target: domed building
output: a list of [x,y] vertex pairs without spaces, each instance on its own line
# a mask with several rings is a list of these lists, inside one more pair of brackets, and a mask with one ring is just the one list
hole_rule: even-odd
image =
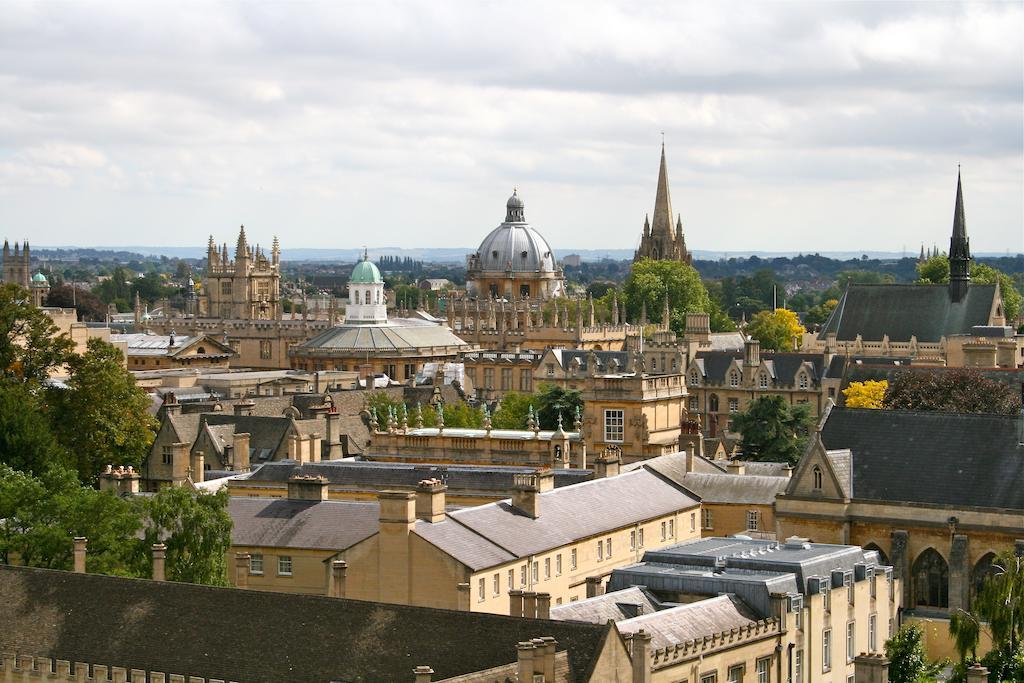
[[345,323],[331,327],[288,351],[292,367],[309,371],[331,370],[360,371],[363,377],[383,374],[396,381],[412,381],[427,362],[458,362],[462,353],[476,348],[458,337],[441,321],[423,313],[407,318],[388,318],[384,282],[378,267],[370,261],[365,251],[363,259],[354,267],[348,283],[349,299],[346,305]]
[[31,279],[29,288],[31,293],[34,305],[38,307],[42,307],[50,291],[50,286],[47,279],[43,273],[37,272]]
[[524,203],[515,190],[507,202],[505,221],[487,235],[476,252],[467,257],[467,290],[470,296],[500,299],[547,299],[564,294],[564,276],[548,243],[536,230],[525,221]]

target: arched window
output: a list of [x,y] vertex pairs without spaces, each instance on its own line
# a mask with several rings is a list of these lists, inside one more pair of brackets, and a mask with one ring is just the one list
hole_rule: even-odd
[[375,293],[375,302],[376,304],[380,304],[380,296],[381,292],[378,288]]
[[673,358],[671,362],[671,369],[674,373],[677,369],[677,362],[676,358]]
[[739,373],[734,369],[729,372],[729,385],[732,387],[737,387],[739,384]]
[[719,412],[719,397],[715,394],[711,394],[709,397],[709,412],[714,413]]
[[885,552],[876,544],[872,543],[868,543],[863,546],[864,551],[873,551],[877,553],[879,557],[880,565],[889,565],[889,561],[887,556]]
[[820,491],[822,487],[823,474],[820,466],[815,465],[812,470],[813,478],[813,486],[814,490]]
[[987,579],[997,573],[994,567],[993,563],[996,559],[996,555],[990,552],[983,556],[975,565],[972,574],[972,601],[980,592],[982,587]]
[[364,300],[366,304],[370,304],[371,302],[371,295],[370,290],[365,290],[364,299]]
[[912,574],[914,582],[914,604],[918,606],[942,608],[948,608],[948,591],[949,575],[948,566],[944,558],[934,548],[928,548],[918,557],[913,566]]
[[357,305],[361,304],[360,303],[360,295],[359,290],[354,290],[354,303]]
[[652,372],[656,372],[657,370],[657,358],[656,356],[652,356]]

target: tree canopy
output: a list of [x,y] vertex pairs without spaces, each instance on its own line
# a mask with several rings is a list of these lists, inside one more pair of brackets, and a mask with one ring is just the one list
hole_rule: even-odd
[[1016,414],[1021,408],[1021,399],[1016,390],[1001,382],[989,378],[976,370],[965,368],[942,370],[906,370],[899,373],[889,383],[881,406],[886,409],[916,410],[967,413]]
[[746,328],[746,333],[760,342],[762,348],[766,350],[783,351],[792,351],[795,347],[799,348],[804,329],[795,313],[786,309],[777,308],[773,311],[763,311],[755,315]]
[[888,385],[888,380],[868,380],[859,382],[851,382],[843,392],[846,407],[857,408],[879,409],[883,407],[883,402]]
[[921,627],[915,624],[905,625],[885,643],[885,655],[890,660],[889,671],[889,683],[931,683],[936,680],[942,665],[930,663],[927,657],[924,646],[924,635]]
[[[1021,311],[1022,301],[1022,296],[1011,276],[987,264],[972,262],[970,269],[971,283],[976,284],[999,284],[1007,323],[1012,325]],[[948,284],[950,276],[949,260],[946,255],[936,255],[917,265],[918,284]]]
[[745,412],[734,414],[734,429],[741,434],[740,449],[745,460],[797,463],[806,446],[809,428],[813,419],[806,405],[790,406],[782,396],[763,396],[752,401]]
[[668,295],[670,317],[669,326],[680,335],[684,332],[686,312],[712,313],[714,307],[697,271],[691,266],[680,262],[646,259],[634,263],[622,289],[628,317],[633,320],[638,320],[645,305],[648,320],[655,323],[662,322],[665,299]]

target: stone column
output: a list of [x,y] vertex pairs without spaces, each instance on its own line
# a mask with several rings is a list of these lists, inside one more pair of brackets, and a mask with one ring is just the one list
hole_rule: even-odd
[[347,563],[343,560],[334,560],[331,564],[330,593],[330,597],[340,598],[344,598],[346,593]]
[[633,634],[631,651],[632,671],[632,683],[651,683],[652,676],[650,658],[651,660],[651,642],[652,638],[651,634],[641,629]]
[[891,535],[891,560],[893,567],[894,576],[902,582],[902,595],[901,606],[907,609],[912,603],[912,596],[913,586],[910,578],[909,535],[906,530],[894,530]]
[[971,578],[971,566],[969,552],[968,536],[962,534],[954,534],[952,537],[949,558],[949,608],[953,610],[960,609],[967,610],[969,606]]
[[536,618],[543,619],[550,619],[551,594],[547,593],[538,593],[536,600],[537,607],[536,610]]
[[509,590],[510,606],[510,616],[515,617],[521,617],[524,615],[523,590]]
[[537,596],[536,592],[528,591],[524,591],[523,595],[524,609],[524,617],[529,618],[536,618],[537,614]]

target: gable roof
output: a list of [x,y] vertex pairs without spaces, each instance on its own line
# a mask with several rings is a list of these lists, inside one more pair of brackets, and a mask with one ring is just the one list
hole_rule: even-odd
[[742,474],[687,473],[683,478],[681,484],[698,495],[704,503],[726,503],[772,505],[777,495],[785,491],[790,481],[789,477],[777,476],[765,476]]
[[870,410],[837,407],[832,409],[823,425],[821,437],[833,466],[838,460],[830,451],[846,449],[852,452],[849,468],[853,494],[856,499],[1024,510],[1024,447],[1019,446],[1019,419],[1011,416],[913,411]]
[[268,498],[233,497],[229,501],[228,510],[233,522],[231,537],[233,546],[291,548],[342,551],[379,531],[379,504],[375,502],[333,501],[314,501]]
[[[415,665],[431,665],[439,679],[504,665],[516,659],[516,642],[544,636],[555,637],[558,651],[568,651],[573,681],[585,681],[605,641],[609,626],[544,620],[341,599],[104,576],[0,565],[0,650],[64,659],[250,683],[410,681]],[[231,637],[211,641],[196,634],[231,633]]]
[[[761,352],[760,357],[769,374],[775,381],[785,385],[795,385],[798,371],[802,369],[806,370],[812,382],[820,380],[825,375],[824,354],[814,353]],[[744,364],[744,352],[740,351],[698,351],[693,362],[704,377],[704,381],[715,384],[725,384],[728,370],[734,365],[741,368]]]
[[859,333],[864,341],[881,341],[886,334],[892,342],[909,342],[912,336],[919,342],[936,343],[943,337],[959,334],[969,334],[973,326],[988,326],[996,295],[996,285],[971,285],[962,300],[953,302],[948,285],[885,284],[881,285],[858,284],[849,286],[819,334],[819,339],[825,339],[829,333],[835,333],[839,341],[854,341]]
[[655,649],[661,649],[693,640],[751,625],[759,620],[757,614],[739,598],[730,593],[623,620],[616,624],[621,634],[633,633],[642,629],[652,634],[651,646]]
[[551,618],[556,620],[581,621],[598,624],[605,623],[609,620],[618,621],[632,618],[641,614],[649,614],[664,608],[661,602],[643,586],[634,586],[554,607],[550,611]]

